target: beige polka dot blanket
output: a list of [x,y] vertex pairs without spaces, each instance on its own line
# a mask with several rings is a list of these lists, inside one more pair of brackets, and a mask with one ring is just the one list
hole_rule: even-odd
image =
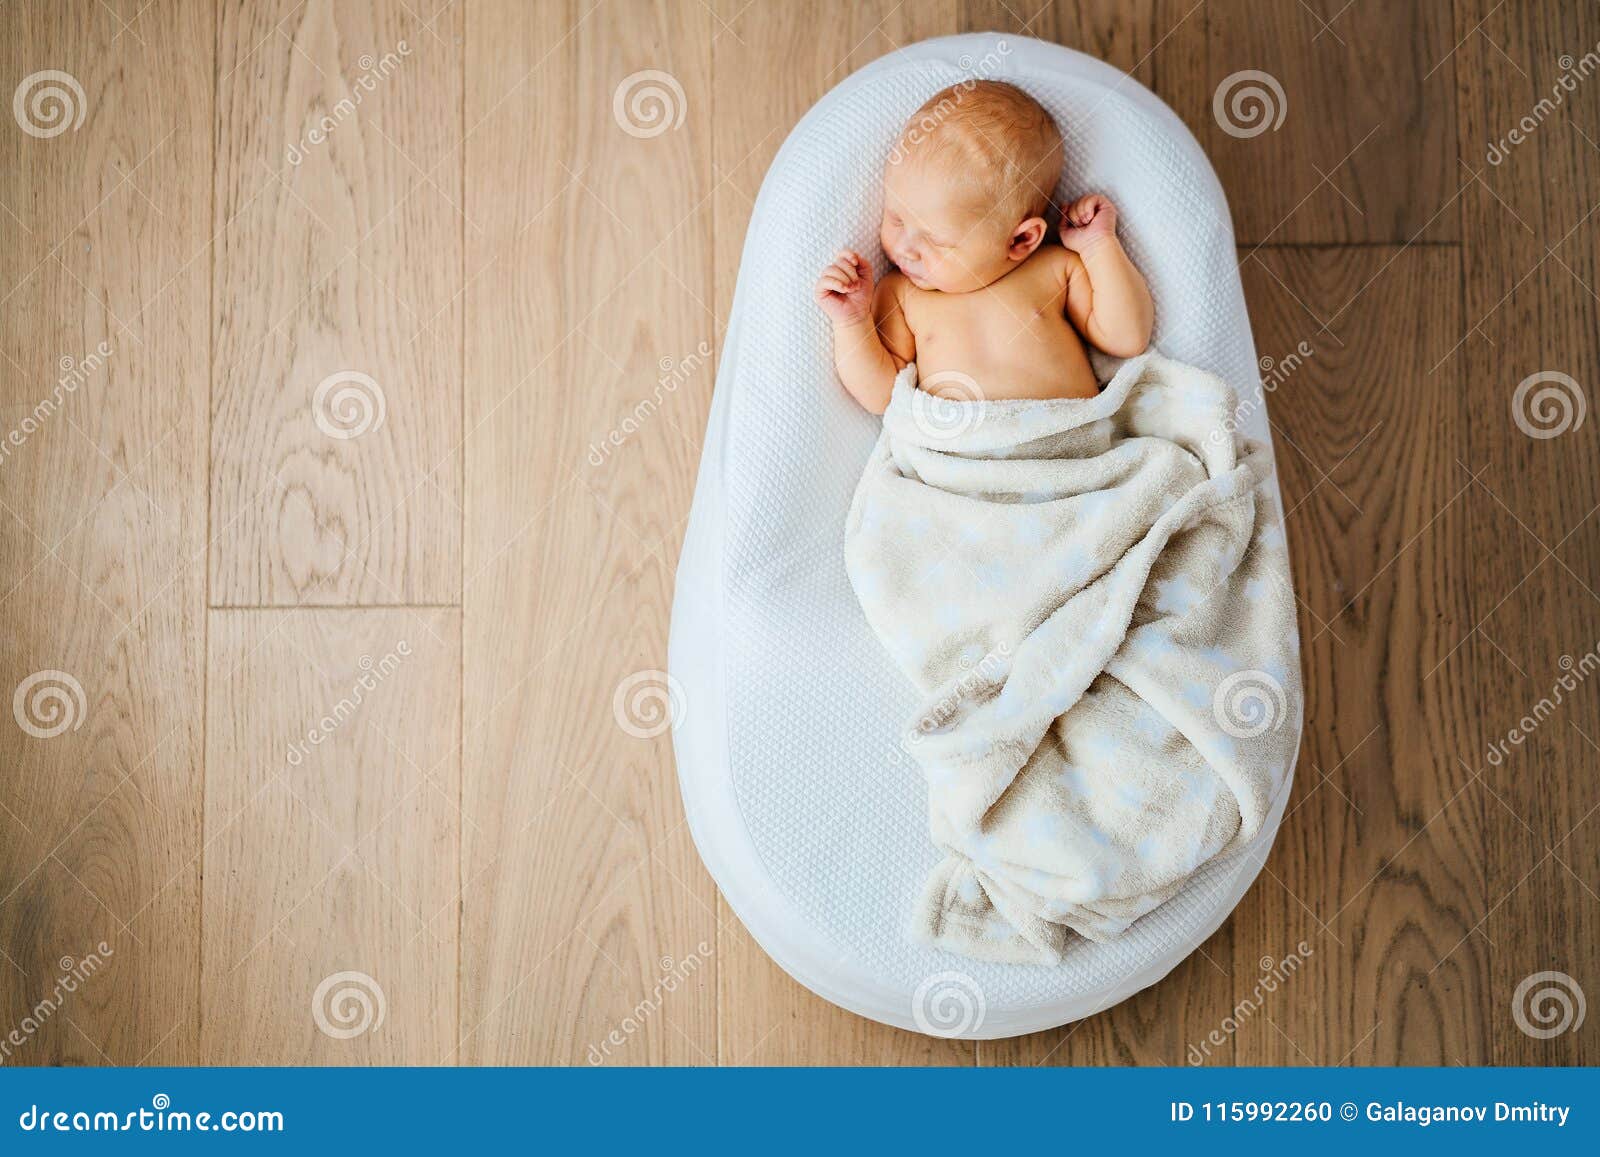
[[1257,833],[1289,775],[1298,740],[1301,697],[1295,610],[1279,510],[1262,484],[1272,469],[1267,448],[1238,437],[1235,391],[1217,377],[1152,352],[1123,363],[1094,399],[1030,401],[949,400],[918,389],[914,365],[902,372],[847,519],[846,560],[852,584],[874,632],[922,696],[901,741],[927,779],[931,839],[944,854],[914,905],[913,932],[921,939],[965,956],[1003,962],[1058,963],[1073,934],[1106,941],[1177,892],[1201,865]]

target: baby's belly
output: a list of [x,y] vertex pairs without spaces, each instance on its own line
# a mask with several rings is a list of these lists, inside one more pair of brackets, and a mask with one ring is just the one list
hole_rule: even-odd
[[919,341],[917,364],[920,389],[939,396],[965,400],[1080,398],[1094,397],[1099,391],[1086,350],[1074,330],[1050,335],[1037,340],[1020,341],[998,348],[979,342],[943,341],[925,350]]

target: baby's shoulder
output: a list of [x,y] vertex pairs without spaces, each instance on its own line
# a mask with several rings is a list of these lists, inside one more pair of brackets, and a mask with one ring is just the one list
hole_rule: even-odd
[[888,300],[903,304],[907,297],[918,292],[909,280],[899,269],[891,267],[879,282],[876,293],[881,300]]
[[896,309],[903,314],[912,306],[912,299],[921,293],[902,272],[895,268],[891,268],[878,283],[874,294],[877,311],[881,314]]
[[1032,260],[1038,263],[1041,273],[1047,273],[1064,282],[1082,265],[1082,260],[1077,253],[1059,244],[1047,242],[1039,247]]

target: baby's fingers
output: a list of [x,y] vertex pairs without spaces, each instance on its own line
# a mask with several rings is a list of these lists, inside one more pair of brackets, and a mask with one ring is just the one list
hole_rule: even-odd
[[871,278],[871,267],[859,254],[851,250],[845,250],[838,253],[834,265],[850,279]]

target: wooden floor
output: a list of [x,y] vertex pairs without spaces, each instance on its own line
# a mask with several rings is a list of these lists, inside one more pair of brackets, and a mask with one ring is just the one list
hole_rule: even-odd
[[[816,0],[310,0],[10,0],[0,7],[0,82],[20,93],[0,140],[0,691],[16,696],[0,737],[0,1062],[33,1064],[322,1063],[1597,1063],[1600,1017],[1541,1036],[1533,987],[1600,993],[1600,687],[1582,660],[1600,642],[1600,424],[1515,400],[1523,380],[1587,407],[1600,387],[1600,103],[1600,8],[1586,0],[1195,0]],[[993,28],[1059,41],[1110,60],[1166,98],[1210,152],[1230,199],[1259,352],[1293,368],[1271,399],[1303,631],[1308,724],[1290,811],[1261,879],[1221,930],[1157,988],[1069,1029],[977,1046],[899,1033],[834,1009],[788,980],[749,939],[700,865],[684,825],[668,735],[640,739],[614,724],[612,699],[627,676],[663,667],[673,577],[698,461],[720,339],[752,199],[780,142],[806,108],[857,66],[927,36]],[[1269,73],[1283,91],[1281,126],[1249,137],[1224,131],[1213,96],[1243,69]],[[622,131],[612,94],[647,68],[671,74],[682,121],[651,137]],[[670,367],[684,378],[656,415],[610,455],[595,451]],[[1302,967],[1257,1003],[1261,980],[1293,952]],[[63,111],[22,98],[55,86]]]

